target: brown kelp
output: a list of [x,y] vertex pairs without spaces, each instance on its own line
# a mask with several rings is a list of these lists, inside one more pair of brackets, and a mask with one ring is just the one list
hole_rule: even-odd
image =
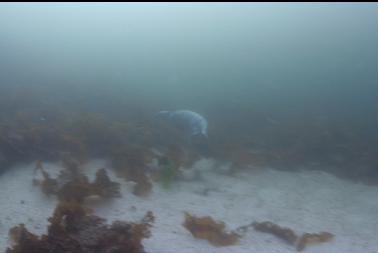
[[312,233],[304,233],[301,237],[297,236],[295,232],[291,229],[286,227],[282,227],[276,224],[269,221],[263,222],[253,222],[251,225],[254,229],[261,232],[268,233],[272,234],[282,239],[291,245],[294,245],[298,251],[303,251],[307,245],[315,243],[327,242],[334,238],[333,234],[328,232]]
[[138,196],[147,196],[150,192],[152,188],[152,184],[146,172],[146,160],[148,153],[143,150],[139,149],[128,148],[114,153],[112,160],[112,165],[116,172],[120,177],[124,178],[128,181],[132,181],[136,183],[133,190],[133,193]]
[[308,245],[316,243],[320,243],[327,242],[333,239],[334,237],[334,235],[328,232],[321,232],[319,233],[306,233],[301,236],[298,242],[296,249],[299,251],[303,251]]
[[286,227],[282,227],[278,225],[268,221],[264,221],[266,222],[255,222],[251,225],[255,228],[254,229],[261,232],[270,233],[282,239],[288,243],[292,245],[297,241],[298,237],[292,229]]
[[227,233],[225,230],[225,224],[222,222],[217,222],[213,220],[210,216],[201,217],[197,217],[189,214],[190,213],[185,213],[185,220],[183,225],[194,237],[207,240],[213,245],[218,247],[232,245],[238,242],[240,236],[234,232]]
[[105,169],[103,168],[98,170],[94,182],[90,182],[86,175],[80,172],[78,165],[73,161],[66,161],[64,170],[61,170],[57,178],[52,178],[49,174],[43,167],[41,161],[37,161],[36,166],[36,170],[41,172],[43,176],[43,180],[41,181],[34,180],[34,183],[40,185],[43,192],[48,195],[56,195],[60,201],[72,201],[83,202],[87,196],[99,196],[105,198],[109,198],[120,197],[120,184],[116,182],[112,182],[109,178]]
[[154,220],[153,212],[148,212],[140,223],[136,223],[121,221],[114,221],[111,225],[107,224],[105,219],[95,215],[77,202],[60,202],[56,208],[51,218],[49,218],[49,225],[47,230],[47,234],[40,236],[35,235],[28,231],[26,227],[22,224],[10,229],[10,236],[13,241],[13,246],[7,249],[5,253],[46,253],[50,252],[59,253],[96,253],[119,252],[141,253],[145,252],[141,241],[150,236],[150,228]]

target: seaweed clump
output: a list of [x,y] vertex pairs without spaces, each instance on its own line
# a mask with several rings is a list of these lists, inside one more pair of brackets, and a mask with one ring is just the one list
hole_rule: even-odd
[[47,235],[38,236],[31,233],[21,224],[10,229],[9,234],[15,244],[11,248],[7,248],[6,253],[46,253],[50,252],[59,253],[114,253],[118,252],[141,253],[145,252],[141,241],[145,238],[150,237],[150,228],[154,220],[153,212],[148,212],[140,223],[135,223],[120,221],[115,221],[110,225],[106,224],[106,220],[91,213],[92,212],[76,202],[61,202],[56,208],[53,215],[49,220],[48,233]]
[[261,232],[270,233],[282,239],[291,245],[294,245],[298,238],[298,237],[292,229],[280,226],[268,221],[264,221],[266,222],[255,222],[251,224],[254,228],[254,229]]
[[[270,233],[286,241],[291,245],[296,245],[296,249],[299,251],[303,251],[308,244],[310,244],[330,241],[334,236],[334,235],[328,232],[312,233],[305,233],[300,237],[297,236],[293,230],[285,227],[280,226],[268,221],[263,222],[254,222],[249,226],[253,226],[255,230],[266,233]],[[248,226],[243,226],[242,229],[245,230]]]
[[322,232],[315,234],[307,233],[303,234],[299,240],[298,244],[297,245],[297,250],[299,251],[303,251],[308,244],[317,243],[327,242],[333,239],[334,235],[328,232]]
[[132,181],[136,183],[133,189],[133,193],[134,195],[143,197],[149,195],[152,189],[152,184],[149,179],[146,173],[146,167],[145,163],[147,155],[144,149],[132,148],[122,150],[115,152],[114,156],[112,160],[112,164],[116,171],[119,176],[123,177],[127,181]]
[[162,168],[159,178],[164,189],[169,189],[172,183],[172,182],[176,176],[177,172],[177,170],[173,165],[171,161],[166,157],[161,157],[163,158],[159,159],[159,164]]
[[105,198],[121,197],[120,190],[120,184],[116,182],[111,181],[108,176],[106,170],[102,168],[97,171],[95,180],[91,183],[85,175],[80,172],[77,164],[72,161],[66,161],[65,169],[61,171],[57,178],[52,178],[44,169],[41,162],[37,161],[36,169],[41,171],[44,179],[40,182],[35,181],[35,183],[39,183],[43,192],[47,195],[56,195],[60,201],[75,201],[82,203],[86,197],[93,196],[99,196]]
[[216,222],[209,216],[201,217],[197,217],[193,216],[188,213],[185,213],[185,221],[183,224],[184,227],[189,230],[194,237],[202,239],[206,239],[208,241],[213,245],[218,247],[223,246],[227,246],[232,245],[238,242],[240,236],[234,232],[229,233],[225,232],[225,224],[222,222]]

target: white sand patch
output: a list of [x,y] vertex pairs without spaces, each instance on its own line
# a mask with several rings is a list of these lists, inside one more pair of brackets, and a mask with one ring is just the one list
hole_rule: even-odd
[[[122,198],[88,204],[94,208],[97,215],[107,218],[109,222],[117,220],[137,221],[149,210],[153,211],[156,219],[152,232],[152,237],[143,241],[146,251],[150,253],[213,253],[295,252],[294,248],[274,236],[251,230],[236,245],[218,248],[210,245],[207,241],[196,239],[182,226],[185,211],[198,216],[211,215],[214,219],[224,221],[230,230],[252,222],[268,220],[293,229],[296,233],[328,231],[336,235],[332,242],[309,246],[304,252],[374,253],[378,253],[378,187],[358,184],[342,180],[326,173],[313,171],[295,172],[286,172],[267,169],[239,173],[233,177],[217,173],[210,169],[215,166],[211,160],[202,160],[194,166],[199,170],[204,170],[200,181],[190,182],[175,182],[169,190],[164,189],[155,183],[151,196],[144,198],[136,197],[131,193],[132,185],[117,177],[115,180],[121,183]],[[32,184],[34,165],[17,166],[0,176],[1,203],[0,214],[0,251],[4,251],[9,244],[8,237],[8,229],[23,222],[31,232],[40,234],[46,232],[47,218],[51,216],[57,202],[54,197],[47,198],[38,187]],[[86,165],[86,171],[92,178],[96,170],[106,166],[105,162],[96,160]],[[59,166],[51,164],[44,164],[46,170],[54,174],[59,170]],[[110,171],[110,175],[114,179],[114,175]]]

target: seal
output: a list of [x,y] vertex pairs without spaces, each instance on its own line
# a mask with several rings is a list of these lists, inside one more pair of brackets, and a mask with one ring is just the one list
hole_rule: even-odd
[[201,115],[195,112],[188,110],[178,110],[174,111],[161,111],[156,115],[160,118],[167,120],[173,124],[177,127],[184,130],[191,138],[198,136],[202,136],[203,137],[208,138],[207,127],[208,129],[208,123],[206,119]]
[[187,142],[198,151],[201,155],[205,156],[209,156],[210,152],[208,142],[208,123],[206,119],[201,115],[195,112],[188,110],[178,110],[174,111],[161,111],[157,113],[157,117],[161,119],[165,120],[171,123],[176,127],[180,129],[184,132]]

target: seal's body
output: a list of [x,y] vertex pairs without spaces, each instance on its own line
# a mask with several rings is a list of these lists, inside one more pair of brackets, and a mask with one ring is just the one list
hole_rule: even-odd
[[205,156],[209,156],[208,137],[207,129],[208,125],[207,121],[204,117],[197,113],[189,110],[178,110],[174,111],[160,111],[157,115],[158,117],[167,121],[174,125],[185,133],[187,142],[190,146],[194,147],[199,153]]
[[191,137],[199,136],[208,137],[207,130],[208,125],[207,121],[204,117],[197,113],[189,110],[177,110],[175,111],[160,111],[158,114],[159,116],[168,120],[174,124],[178,128],[182,129]]

